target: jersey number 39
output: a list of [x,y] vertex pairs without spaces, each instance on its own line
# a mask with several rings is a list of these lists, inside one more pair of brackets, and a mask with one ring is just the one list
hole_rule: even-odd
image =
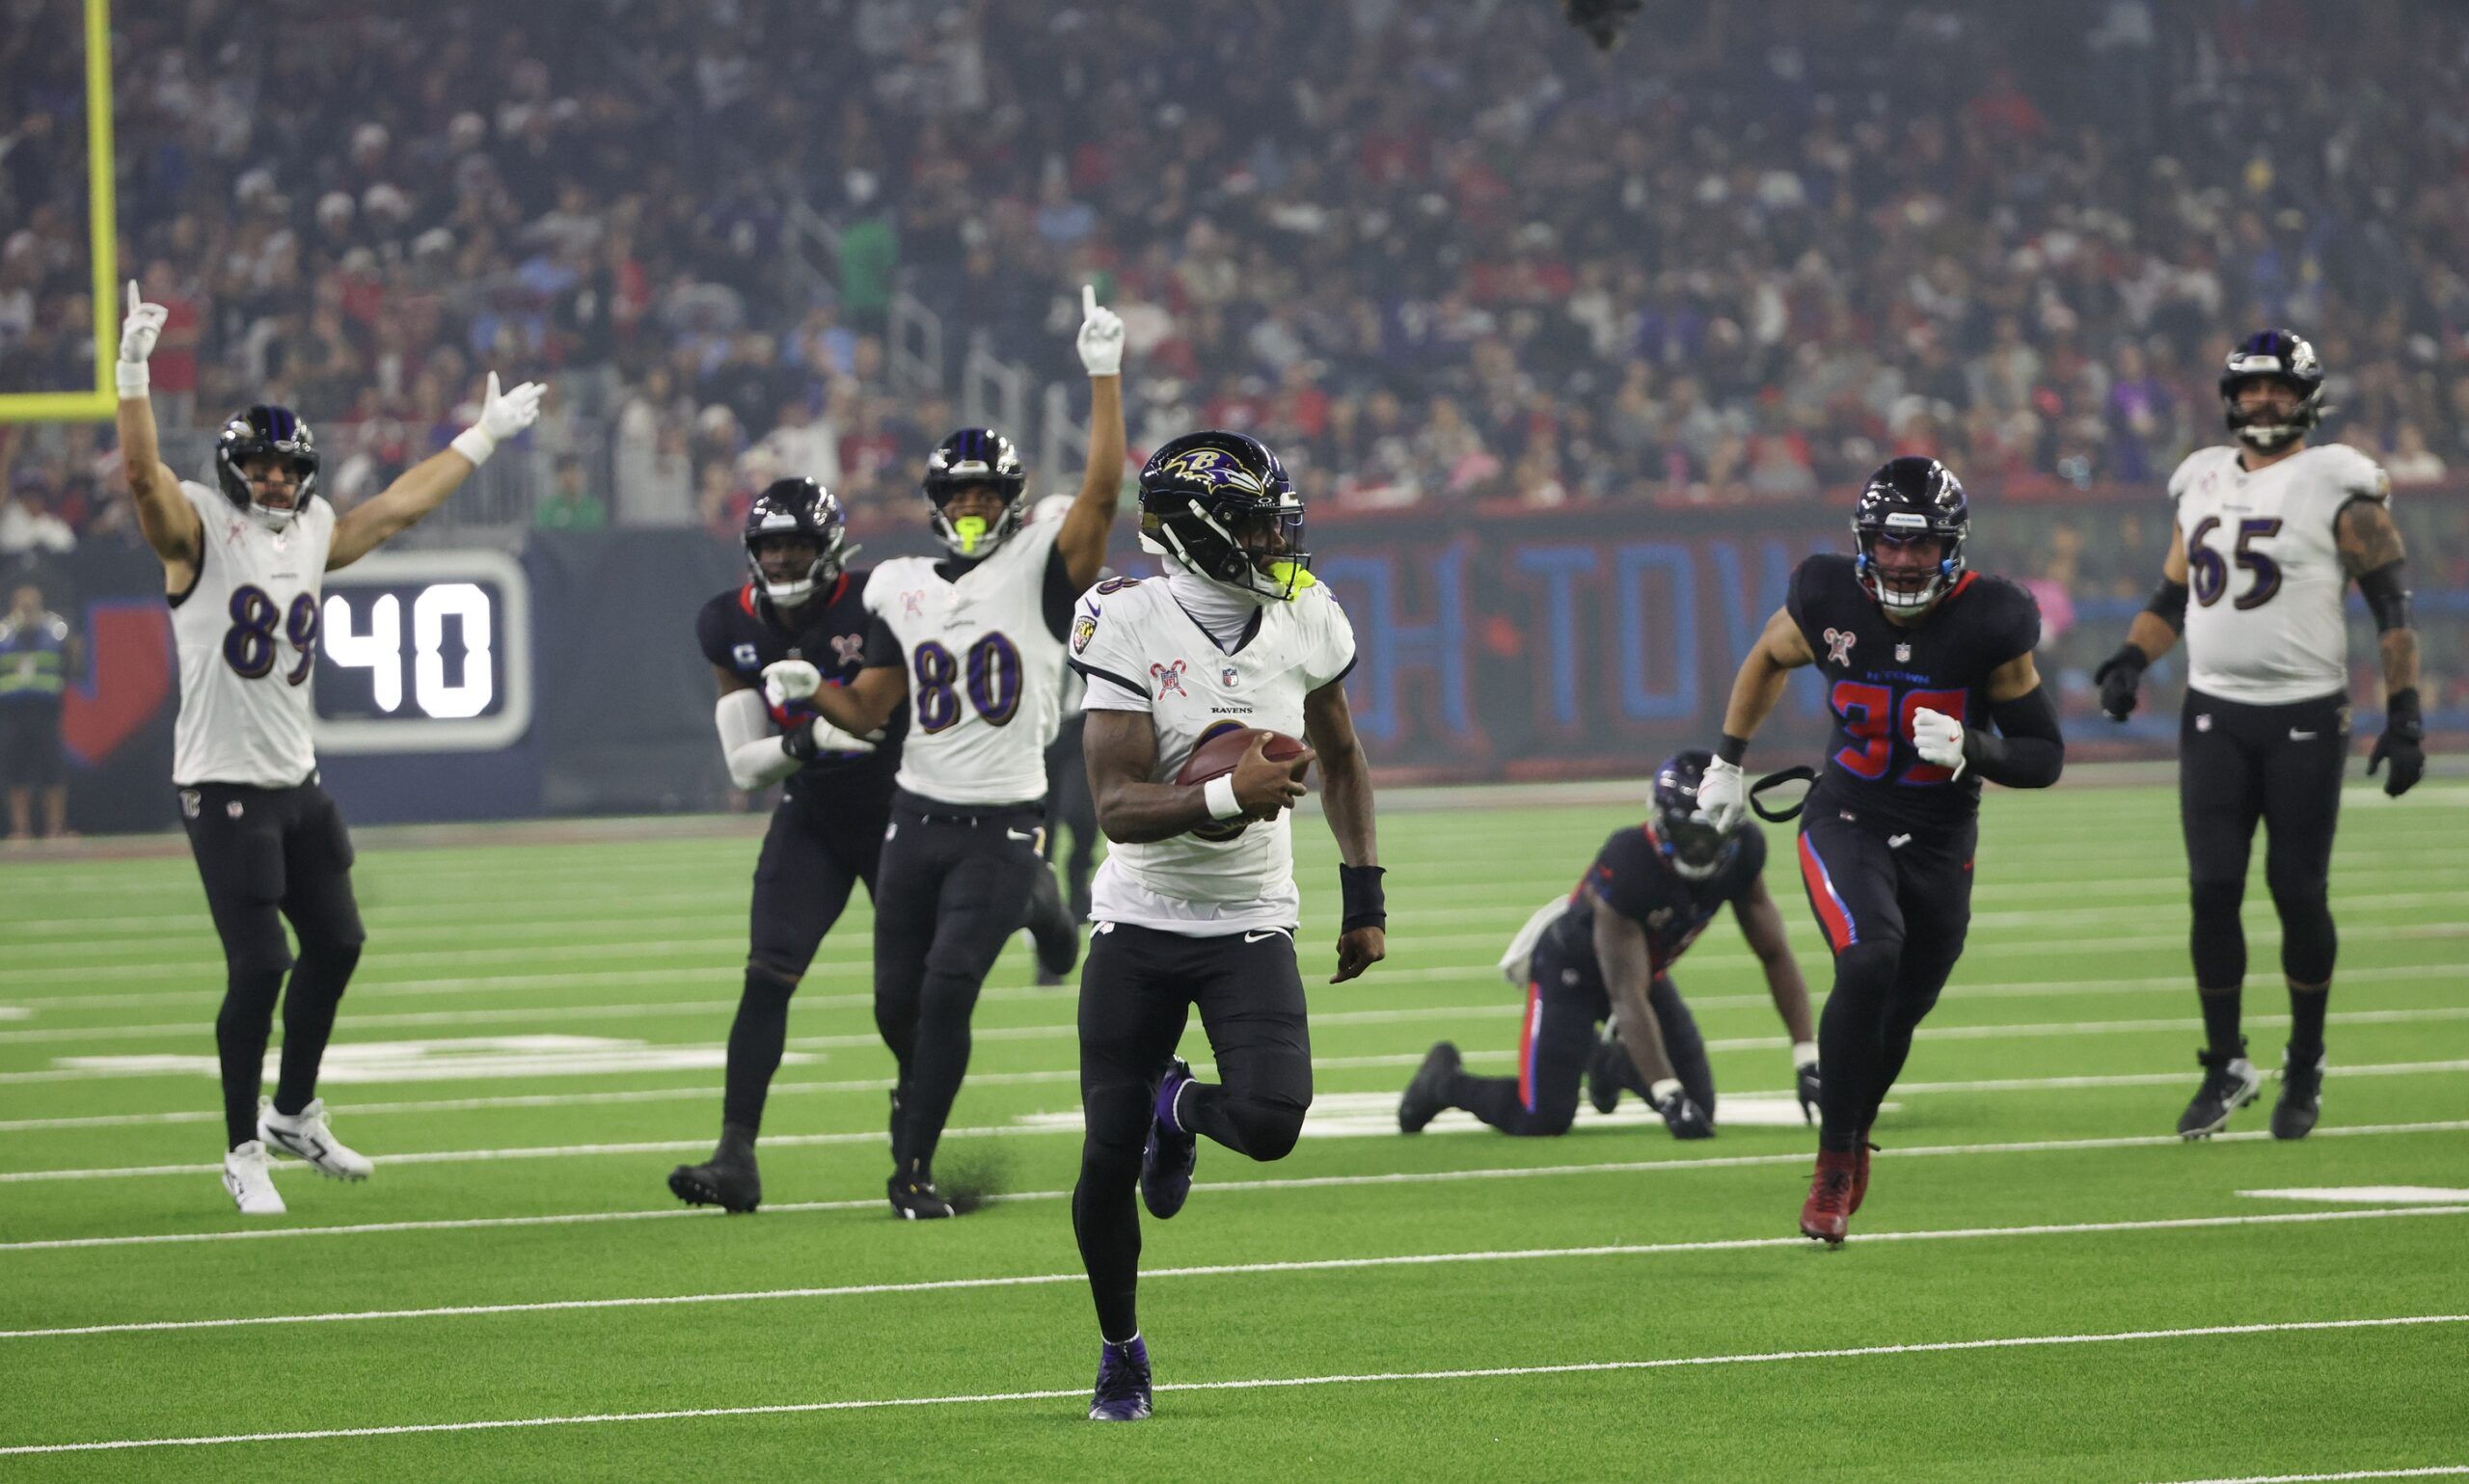
[[[1833,686],[1830,701],[1846,734],[1858,743],[1837,750],[1833,761],[1855,776],[1875,781],[1887,777],[1897,738],[1912,738],[1916,711],[1925,707],[1963,722],[1966,718],[1967,694],[1965,690],[1914,689],[1897,692],[1885,686],[1843,680]],[[1898,781],[1912,786],[1948,783],[1955,774],[1948,768],[1914,760],[1904,770]]]

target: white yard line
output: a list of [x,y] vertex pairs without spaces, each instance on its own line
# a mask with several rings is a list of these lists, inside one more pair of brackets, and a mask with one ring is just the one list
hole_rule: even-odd
[[2181,1481],[2177,1484],[2320,1484],[2323,1481],[2347,1481],[2469,1475],[2469,1464],[2433,1466],[2328,1472],[2288,1473]]
[[[1171,1383],[1155,1386],[1156,1392],[1267,1390],[1300,1387],[1506,1379],[1551,1375],[1576,1375],[1988,1351],[2451,1325],[2469,1322],[2465,1314],[2417,1314],[2332,1320],[2286,1321],[2130,1331],[2024,1336],[1620,1361]],[[1085,1387],[1049,1390],[577,1415],[182,1437],[137,1438],[0,1447],[0,1456],[445,1433],[714,1417],[796,1415],[926,1406],[1007,1404],[1081,1398]],[[2275,1476],[2292,1480],[2393,1477],[2446,1471],[2405,1471],[2398,1472]],[[2216,1482],[2220,1484],[2272,1484],[2268,1479]]]
[[[1253,1179],[1202,1182],[1202,1190],[1214,1194],[1452,1183],[1509,1179],[1805,1166],[1811,1156],[1804,1151],[1778,1153]],[[249,1227],[227,1230],[42,1239],[0,1243],[0,1253],[253,1240],[290,1237],[478,1229],[719,1216],[719,1212],[665,1207],[650,1210],[573,1213],[323,1227]],[[1886,1160],[2174,1147],[2185,1142],[2170,1134],[2029,1142],[1913,1147],[1883,1151]],[[2469,1120],[2319,1128],[2313,1138],[2381,1137],[2469,1131]],[[764,1205],[765,1212],[783,1213],[877,1209],[882,1200],[871,1198]],[[1068,1200],[1069,1190],[1002,1193],[986,1198],[990,1204]],[[566,1149],[486,1151],[446,1157],[451,1159],[565,1154]],[[2261,1142],[2270,1137],[2262,1129],[2213,1135],[2212,1144]],[[708,1141],[681,1141],[654,1147],[661,1152],[695,1151],[708,1147]],[[216,1164],[136,1172],[200,1174],[220,1171]],[[1067,1133],[1070,1129],[1006,1129],[999,1132]],[[768,1147],[800,1142],[794,1137],[763,1141]],[[990,1130],[950,1130],[947,1138],[982,1134]],[[388,1156],[388,1163],[415,1162],[413,1156]],[[817,1138],[844,1141],[851,1136],[829,1135]],[[646,1147],[629,1146],[616,1147],[631,1152]]]

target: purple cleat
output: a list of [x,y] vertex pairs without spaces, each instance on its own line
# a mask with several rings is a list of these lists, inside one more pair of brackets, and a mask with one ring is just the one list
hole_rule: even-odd
[[1182,1208],[1190,1193],[1196,1161],[1197,1137],[1181,1128],[1178,1116],[1178,1098],[1195,1081],[1187,1064],[1179,1058],[1172,1061],[1155,1096],[1153,1121],[1142,1161],[1140,1186],[1143,1201],[1152,1215],[1160,1220],[1173,1218]]
[[1136,1336],[1123,1344],[1108,1342],[1102,1348],[1099,1374],[1088,1417],[1092,1421],[1135,1421],[1152,1417],[1152,1384],[1150,1361],[1144,1340]]

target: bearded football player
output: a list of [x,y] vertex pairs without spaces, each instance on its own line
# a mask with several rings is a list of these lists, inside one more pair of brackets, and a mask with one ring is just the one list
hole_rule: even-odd
[[1750,739],[1780,698],[1791,669],[1818,666],[1833,719],[1831,752],[1803,807],[1797,853],[1804,887],[1834,958],[1834,982],[1818,1029],[1824,1075],[1818,1164],[1799,1222],[1805,1236],[1839,1245],[1868,1188],[1870,1126],[1962,951],[1967,927],[1981,783],[2042,789],[2057,781],[2064,759],[2056,715],[2032,661],[2041,629],[2035,601],[2018,584],[1966,569],[1968,504],[1956,476],[1932,458],[1897,457],[1873,473],[1855,506],[1853,555],[1817,554],[1804,561],[1734,680],[1721,742],[1700,789],[1700,804],[1719,828],[1739,823],[1749,807],[1741,765]]
[[[1095,923],[1078,1009],[1085,1137],[1072,1216],[1103,1342],[1090,1418],[1137,1421],[1152,1411],[1151,1363],[1134,1307],[1141,1233],[1133,1191],[1156,1220],[1172,1219],[1189,1196],[1201,1136],[1252,1160],[1276,1161],[1293,1148],[1313,1093],[1305,995],[1293,941],[1301,917],[1288,812],[1306,792],[1300,774],[1316,761],[1323,774],[1323,811],[1338,844],[1343,907],[1332,984],[1354,979],[1385,955],[1385,920],[1370,777],[1341,682],[1356,659],[1352,630],[1337,602],[1312,579],[1302,543],[1304,504],[1274,453],[1247,435],[1210,430],[1170,440],[1149,459],[1139,482],[1143,544],[1168,561],[1164,580],[1111,579],[1080,599],[1071,639],[1072,664],[1087,680],[1087,768],[1099,825],[1112,846],[1093,883]],[[1220,1080],[1202,1083],[1175,1051],[1197,1007]],[[1182,781],[1196,751],[1248,737],[1239,757],[1215,776]],[[1270,758],[1271,733],[1283,748],[1300,735],[1310,745]]]
[[[1569,896],[1531,919],[1501,966],[1528,994],[1514,1077],[1478,1077],[1464,1073],[1459,1049],[1447,1040],[1434,1045],[1400,1100],[1400,1131],[1418,1133],[1442,1111],[1460,1108],[1511,1136],[1553,1136],[1567,1132],[1575,1118],[1582,1075],[1589,1100],[1605,1115],[1614,1112],[1624,1090],[1642,1094],[1679,1140],[1713,1137],[1717,1111],[1715,1081],[1702,1038],[1669,971],[1727,904],[1762,966],[1792,1043],[1796,1089],[1805,1119],[1816,1110],[1821,1083],[1806,987],[1762,875],[1767,853],[1764,833],[1751,822],[1718,831],[1700,807],[1699,791],[1711,755],[1692,748],[1666,760],[1653,778],[1648,820],[1613,833]],[[1609,1021],[1612,1034],[1598,1039],[1595,1027]]]
[[2270,1131],[2277,1140],[2304,1138],[2319,1117],[2324,1059],[2323,1029],[2338,940],[2328,902],[2328,873],[2349,740],[2345,590],[2354,580],[2377,628],[2387,715],[2368,766],[2370,776],[2388,762],[2386,795],[2404,795],[2425,772],[2416,636],[2411,627],[2403,545],[2389,509],[2390,480],[2370,458],[2344,444],[2308,445],[2323,410],[2324,371],[2311,344],[2285,329],[2255,333],[2230,353],[2218,385],[2234,444],[2200,449],[2186,457],[2167,485],[2176,513],[2160,583],[2121,647],[2098,671],[2104,712],[2121,722],[2134,711],[2141,673],[2184,635],[2189,664],[2180,732],[2182,823],[2190,876],[2192,966],[2206,1032],[2202,1082],[2176,1125],[2182,1138],[2208,1138],[2260,1093],[2265,1075],[2249,1062],[2239,1021],[2247,954],[2240,914],[2256,825],[2268,828],[2266,878],[2282,930],[2281,962],[2293,1018]]

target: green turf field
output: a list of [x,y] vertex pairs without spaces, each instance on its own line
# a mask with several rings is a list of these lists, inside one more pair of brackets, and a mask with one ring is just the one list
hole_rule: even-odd
[[[2469,1465],[2469,787],[2434,782],[2402,803],[2351,792],[2333,885],[2343,934],[2322,1128],[2301,1145],[2270,1143],[2261,1103],[2210,1145],[2170,1136],[2197,1075],[2174,794],[2148,787],[1991,795],[1969,949],[1876,1131],[1886,1148],[1850,1245],[1830,1255],[1794,1235],[1814,1139],[1800,1126],[1744,1124],[1789,1090],[1781,1033],[1746,945],[1720,921],[1675,975],[1711,1042],[1728,1121],[1712,1144],[1681,1146],[1629,1109],[1554,1141],[1393,1129],[1394,1096],[1432,1039],[1457,1039],[1477,1071],[1508,1069],[1520,1008],[1489,965],[1530,908],[1569,884],[1622,807],[1424,808],[1384,818],[1392,958],[1362,982],[1314,990],[1318,1133],[1266,1168],[1207,1145],[1185,1214],[1148,1226],[1143,1317],[1161,1385],[1153,1423],[1105,1429],[1080,1421],[1098,1347],[1065,1201],[1078,1152],[1072,990],[1036,990],[1017,948],[990,982],[940,1174],[992,1180],[1007,1198],[952,1224],[896,1225],[882,1202],[885,1058],[868,1012],[867,917],[853,907],[801,992],[768,1119],[763,1214],[683,1213],[662,1177],[707,1148],[741,958],[751,834],[415,849],[366,839],[359,876],[372,937],[327,1064],[338,1132],[380,1162],[372,1182],[348,1187],[280,1166],[289,1217],[243,1228],[222,1191],[211,1035],[221,964],[188,859],[19,859],[0,872],[0,1477],[605,1478],[726,1474],[759,1477],[2208,1478]],[[2258,1061],[2276,1065],[2286,1014],[2258,852],[2247,1011]],[[1337,905],[1333,847],[1303,821],[1306,967],[1325,981]],[[1820,995],[1824,953],[1782,851],[1768,871]],[[2305,1199],[2254,1192],[2413,1185],[2452,1195]],[[137,1452],[24,1449],[272,1435]]]

